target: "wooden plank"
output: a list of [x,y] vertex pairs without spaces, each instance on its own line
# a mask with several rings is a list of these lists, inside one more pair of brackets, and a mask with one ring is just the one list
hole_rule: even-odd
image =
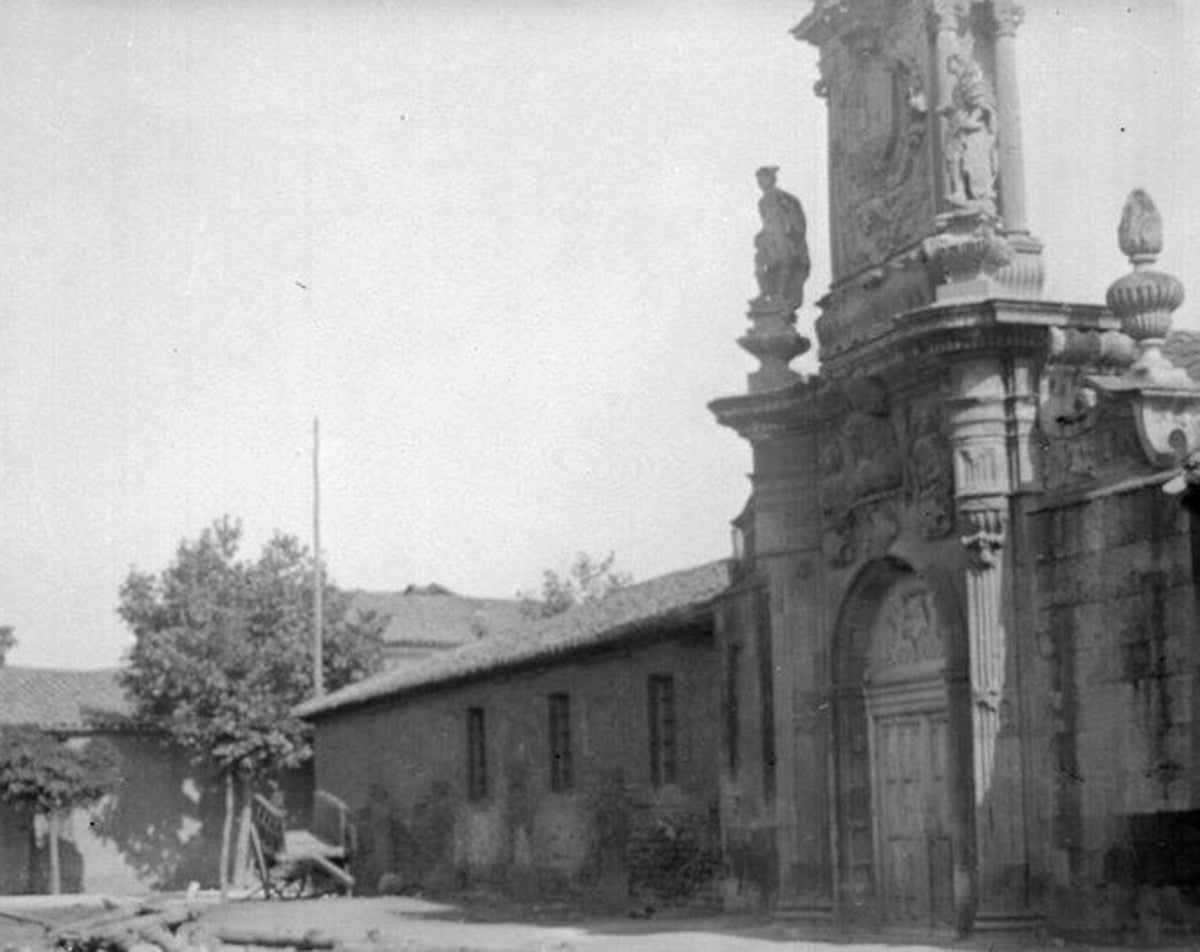
[[216,937],[219,942],[231,945],[256,946],[275,948],[292,948],[306,952],[310,950],[333,950],[336,941],[313,930],[302,934],[290,934],[247,929],[236,929],[226,928],[217,931]]

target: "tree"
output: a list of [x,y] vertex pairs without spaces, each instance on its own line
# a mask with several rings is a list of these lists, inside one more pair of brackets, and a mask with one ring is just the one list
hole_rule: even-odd
[[0,800],[13,805],[22,805],[46,817],[48,831],[51,893],[59,894],[62,888],[59,850],[60,822],[63,811],[97,802],[115,787],[118,777],[116,750],[104,740],[92,739],[80,747],[73,747],[51,734],[32,726],[5,726],[0,729]]
[[[119,612],[136,639],[121,679],[139,718],[164,730],[195,757],[215,764],[224,786],[225,812],[221,843],[219,883],[224,890],[230,882],[230,852],[237,787],[242,807],[234,875],[241,876],[247,867],[251,800],[254,781],[275,772],[295,768],[312,756],[308,727],[291,714],[292,707],[312,694],[312,557],[296,538],[278,534],[266,544],[256,562],[239,558],[241,526],[226,516],[202,531],[197,541],[182,541],[171,564],[157,576],[132,570],[121,589]],[[332,690],[377,671],[382,661],[382,632],[386,621],[373,613],[350,616],[349,598],[328,581],[323,585],[323,683]]]
[[605,558],[598,560],[581,550],[565,574],[560,574],[553,570],[544,570],[541,598],[525,593],[519,595],[522,601],[521,610],[526,617],[537,619],[553,616],[577,605],[601,599],[614,590],[632,583],[632,575],[614,568],[615,554],[610,552]]
[[0,626],[0,667],[5,666],[7,653],[17,644],[17,640],[14,635],[12,626]]

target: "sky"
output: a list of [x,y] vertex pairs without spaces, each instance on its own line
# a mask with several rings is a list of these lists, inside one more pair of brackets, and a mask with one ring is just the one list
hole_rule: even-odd
[[[755,362],[736,346],[754,288],[751,241],[757,226],[755,167],[780,165],[779,185],[805,203],[814,268],[799,328],[811,337],[816,300],[828,282],[824,102],[814,96],[816,52],[787,34],[811,6],[806,0],[188,0],[6,0],[0,8],[0,624],[15,626],[14,664],[84,667],[118,664],[132,641],[115,614],[118,589],[130,570],[161,571],[183,540],[226,513],[242,521],[249,556],[276,530],[311,538],[312,419],[320,416],[322,545],[332,578],[343,587],[389,590],[435,581],[463,594],[503,597],[537,589],[544,568],[564,569],[576,552],[613,553],[638,580],[729,554],[729,524],[748,494],[749,448],[713,420],[707,401],[742,391]],[[1167,0],[1027,0],[1019,51],[1030,225],[1047,246],[1047,297],[1096,303],[1127,267],[1115,245],[1116,222],[1129,189],[1147,188],[1164,214],[1167,247],[1159,266],[1200,288],[1200,187],[1192,170],[1200,143],[1200,4]],[[1200,327],[1186,303],[1175,326]]]

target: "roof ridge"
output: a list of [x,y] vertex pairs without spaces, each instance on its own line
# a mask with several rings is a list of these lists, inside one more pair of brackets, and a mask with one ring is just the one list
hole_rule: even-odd
[[296,713],[304,716],[365,702],[464,677],[485,676],[490,671],[616,641],[647,625],[681,620],[690,611],[709,605],[731,582],[731,559],[720,559],[672,572],[616,590],[610,597],[604,597],[544,619],[532,620],[505,632],[454,647],[409,667],[392,669],[350,685],[320,699],[312,699],[297,706]]

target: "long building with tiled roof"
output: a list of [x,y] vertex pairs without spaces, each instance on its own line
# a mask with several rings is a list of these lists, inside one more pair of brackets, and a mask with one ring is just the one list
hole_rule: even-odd
[[716,643],[734,583],[733,562],[717,561],[624,587],[568,611],[434,654],[410,666],[395,668],[296,707],[313,724],[315,785],[347,805],[356,821],[361,849],[352,862],[354,877],[366,884],[395,880],[410,889],[461,887],[531,878],[572,889],[595,889],[601,872],[615,892],[627,898],[630,884],[654,875],[659,851],[669,849],[704,868],[718,838],[718,736],[740,709],[736,699],[721,701],[735,680],[744,688],[771,672],[761,664],[736,663],[737,679],[720,679]]
[[15,666],[2,666],[0,670],[0,725],[33,725],[49,730],[83,733],[129,726],[132,708],[117,680],[118,669],[78,670]]
[[611,643],[635,635],[646,627],[682,618],[688,613],[710,603],[730,585],[730,563],[723,559],[615,590],[605,597],[543,620],[527,620],[504,631],[431,656],[413,665],[385,672],[346,687],[323,698],[304,702],[295,712],[305,718],[322,717],[339,710],[452,681],[488,675],[504,669],[526,665],[573,651]]

